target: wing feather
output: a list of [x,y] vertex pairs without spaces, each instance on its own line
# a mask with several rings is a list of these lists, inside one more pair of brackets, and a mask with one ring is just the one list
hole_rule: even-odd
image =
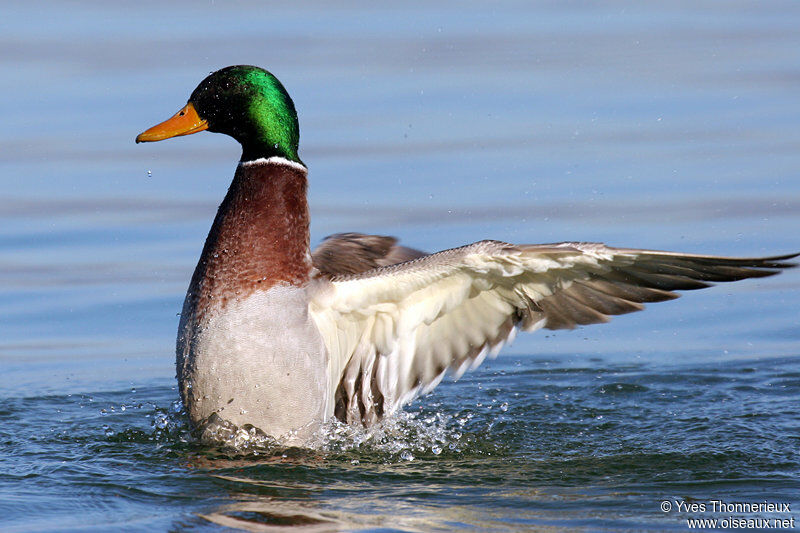
[[609,321],[610,316],[642,310],[645,303],[677,298],[676,290],[701,289],[712,283],[767,276],[794,265],[785,261],[798,254],[761,258],[729,258],[609,247],[596,243],[565,243],[517,246],[497,241],[484,241],[422,257],[405,262],[319,280],[309,308],[322,333],[329,351],[332,386],[337,392],[328,410],[341,420],[369,424],[390,413],[414,397],[435,387],[449,369],[456,377],[496,353],[518,328],[528,331],[540,328],[561,329]]
[[323,275],[328,277],[337,275],[358,273],[378,267],[395,264],[419,258],[428,254],[418,250],[398,245],[396,237],[363,234],[359,233],[341,233],[327,236],[323,241],[312,253],[312,261],[315,268]]

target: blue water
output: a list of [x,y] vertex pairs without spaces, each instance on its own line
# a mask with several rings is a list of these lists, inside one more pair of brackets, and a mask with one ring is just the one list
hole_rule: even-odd
[[[521,336],[497,358],[457,382],[448,381],[370,435],[336,427],[324,451],[254,450],[243,455],[194,443],[176,400],[172,348],[183,295],[210,223],[240,155],[233,139],[206,133],[143,146],[132,143],[136,134],[175,112],[206,73],[231,63],[266,66],[284,82],[300,111],[301,156],[311,169],[312,241],[339,230],[394,234],[410,246],[433,251],[487,238],[523,243],[588,240],[618,245],[726,255],[759,255],[800,251],[800,5],[794,2],[538,3],[527,2],[377,5],[353,2],[335,9],[325,2],[267,6],[257,2],[83,3],[5,2],[0,42],[0,344],[0,526],[3,531],[216,530],[284,525],[289,530],[686,530],[686,517],[724,518],[731,513],[660,511],[661,501],[775,501],[800,511],[800,270],[695,292],[601,326]],[[740,517],[790,518],[789,514],[732,513]]]

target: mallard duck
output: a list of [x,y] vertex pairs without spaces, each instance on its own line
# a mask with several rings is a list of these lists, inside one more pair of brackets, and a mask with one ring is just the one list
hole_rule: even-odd
[[309,248],[308,170],[298,154],[299,128],[294,103],[276,76],[256,66],[230,66],[208,75],[192,93],[186,105],[171,118],[141,133],[135,142],[149,142],[206,131],[228,134],[242,144],[242,154],[226,197],[220,205],[186,295],[177,337],[177,375],[182,400],[193,425],[200,429],[212,422],[256,429],[286,445],[306,445],[324,422],[334,417],[346,423],[371,425],[396,411],[412,399],[433,389],[448,371],[457,376],[477,366],[511,340],[517,330],[560,329],[609,321],[609,316],[642,310],[644,303],[676,299],[675,291],[708,287],[710,283],[771,275],[794,264],[785,262],[799,254],[754,258],[731,258],[612,247],[584,242],[530,245],[485,241],[431,254],[400,246],[394,238],[350,233],[331,236],[313,254]]

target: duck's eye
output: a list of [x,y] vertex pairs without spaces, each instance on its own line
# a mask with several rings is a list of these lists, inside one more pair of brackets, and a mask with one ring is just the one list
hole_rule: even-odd
[[179,116],[183,116],[185,115],[185,111],[180,111]]

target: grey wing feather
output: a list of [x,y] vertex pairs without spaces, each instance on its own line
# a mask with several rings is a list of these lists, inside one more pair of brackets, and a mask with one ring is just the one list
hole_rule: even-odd
[[639,250],[609,249],[620,254],[634,254],[637,258],[628,264],[617,265],[612,263],[607,269],[601,261],[599,272],[588,272],[585,279],[574,279],[571,285],[537,302],[546,319],[543,327],[549,329],[571,329],[577,326],[607,322],[610,316],[642,310],[644,303],[657,302],[678,298],[677,290],[694,290],[708,287],[717,282],[728,282],[775,275],[782,269],[797,266],[785,261],[794,258],[797,254],[760,258],[733,258]]
[[427,255],[425,252],[398,245],[396,237],[363,234],[350,232],[331,235],[325,238],[321,244],[312,252],[312,261],[315,268],[322,274],[328,277],[362,273],[374,269],[409,261]]

